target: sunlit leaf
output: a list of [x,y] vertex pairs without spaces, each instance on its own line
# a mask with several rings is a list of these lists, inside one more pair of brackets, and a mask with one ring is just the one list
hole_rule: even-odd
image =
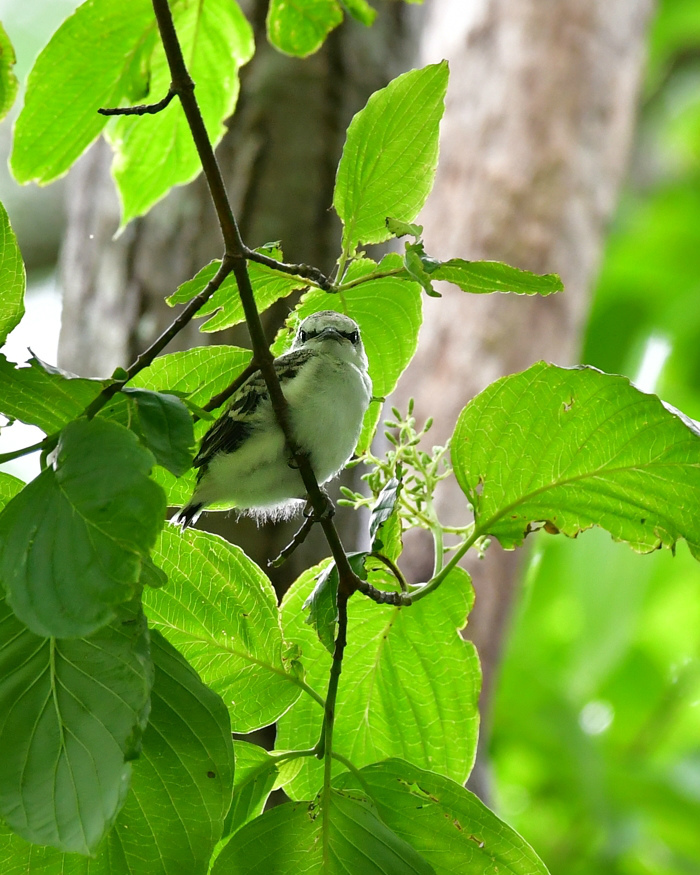
[[[0,203],[0,346],[4,343],[9,333],[20,321],[24,313],[24,296],[26,285],[26,274],[24,264],[15,235],[4,207]],[[0,59],[2,49],[1,28],[0,24]]]
[[[476,746],[480,676],[478,661],[473,645],[463,640],[458,631],[464,624],[473,598],[467,573],[458,568],[442,585],[438,598],[426,598],[407,608],[380,606],[359,595],[348,602],[348,643],[345,653],[334,728],[333,747],[359,767],[394,755],[464,782],[472,766]],[[286,638],[299,646],[308,684],[325,696],[331,657],[305,619],[301,606],[313,587],[317,568],[306,571],[286,594],[282,607],[282,620]],[[321,707],[304,696],[279,720],[276,747],[280,750],[312,748],[319,738],[323,713]],[[321,785],[323,765],[312,758],[304,758],[299,775],[284,788],[295,799],[312,798]]]
[[478,797],[456,782],[401,760],[393,759],[362,768],[359,777],[347,771],[333,782],[344,790],[368,794],[382,820],[390,829],[420,852],[438,875],[482,875],[493,872],[502,875],[547,875],[547,869],[526,841],[488,809]]
[[143,593],[148,618],[187,658],[209,686],[221,695],[229,709],[234,731],[245,732],[271,723],[299,697],[299,688],[294,668],[287,656],[279,623],[275,594],[267,577],[239,548],[214,535],[191,529],[181,533],[174,526],[167,526],[153,554],[155,562],[169,575],[168,587]]
[[343,224],[343,251],[351,256],[359,243],[379,243],[393,236],[385,224],[388,216],[402,222],[412,222],[423,205],[432,187],[437,164],[439,124],[443,114],[448,75],[447,62],[404,73],[371,96],[365,108],[354,117],[348,129],[347,138],[338,170],[334,196],[334,206]]
[[497,537],[504,547],[516,547],[535,526],[572,536],[595,524],[642,552],[673,545],[680,538],[686,538],[693,554],[700,559],[700,427],[666,408],[656,397],[639,392],[625,377],[606,375],[592,368],[565,369],[539,362],[525,372],[494,382],[462,411],[450,446],[456,479],[475,508],[477,531]]
[[126,88],[124,78],[147,33],[155,28],[155,18],[150,0],[132,0],[116,3],[111,0],[87,0],[64,22],[38,57],[28,78],[24,107],[17,120],[11,166],[16,179],[22,183],[33,181],[44,184],[64,174],[101,132],[108,120],[96,110],[118,104]]
[[17,94],[18,86],[18,80],[13,70],[16,60],[14,49],[10,40],[1,23],[0,24],[0,121],[4,118],[12,107]]
[[268,37],[271,43],[282,52],[295,56],[306,57],[319,49],[329,32],[342,23],[343,15],[338,0],[271,0],[266,20]]
[[276,760],[260,746],[237,739],[234,746],[236,763],[233,800],[231,807],[227,816],[224,831],[225,835],[233,834],[245,824],[262,813],[265,804],[278,778],[278,768]]
[[443,280],[451,282],[464,291],[472,293],[511,292],[530,295],[532,294],[547,295],[564,290],[559,276],[555,274],[539,275],[498,262],[490,261],[469,261],[455,258],[445,262],[436,262],[432,270],[428,269],[432,281]]
[[[406,842],[389,829],[379,817],[373,803],[363,794],[355,792],[350,794],[332,790],[327,803],[319,801],[280,805],[248,824],[236,833],[217,859],[212,870],[212,875],[293,875],[346,875],[351,872],[366,875],[432,875],[434,869]],[[327,813],[322,810],[326,804],[330,807]]]

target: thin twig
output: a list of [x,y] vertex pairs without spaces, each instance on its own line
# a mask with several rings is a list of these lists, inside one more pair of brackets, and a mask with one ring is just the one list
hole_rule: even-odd
[[257,365],[251,362],[246,367],[226,389],[211,398],[209,402],[202,408],[206,411],[212,411],[216,409],[233,396],[238,389],[255,373],[259,370]]
[[281,262],[254,250],[246,248],[246,256],[249,260],[269,267],[280,272],[293,275],[312,280],[324,291],[332,291],[334,288],[332,281],[316,267],[304,264],[292,264]]
[[153,104],[145,104],[128,107],[100,108],[96,111],[100,114],[107,116],[134,115],[142,116],[148,114],[155,114],[166,108],[176,95],[176,92],[171,85],[165,97]]
[[268,561],[268,567],[280,567],[306,539],[311,531],[316,520],[313,516],[307,516],[303,524],[295,534],[291,542],[281,550],[278,556],[274,559]]

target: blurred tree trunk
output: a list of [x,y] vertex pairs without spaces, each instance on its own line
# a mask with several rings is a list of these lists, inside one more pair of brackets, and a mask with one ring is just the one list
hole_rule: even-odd
[[[451,71],[436,184],[422,217],[427,251],[433,256],[499,260],[537,272],[559,272],[565,284],[566,293],[539,300],[510,295],[468,296],[446,287],[443,300],[427,299],[419,350],[400,386],[400,406],[413,396],[419,421],[432,414],[437,422],[430,436],[437,445],[448,440],[460,411],[469,399],[500,376],[519,371],[542,358],[565,366],[577,362],[581,332],[602,249],[604,233],[613,211],[629,153],[653,0],[473,0],[431,0],[426,6],[420,46],[420,65],[447,57]],[[481,796],[489,794],[482,746],[488,743],[488,719],[492,690],[517,581],[518,556],[492,545],[483,560],[470,563],[477,596],[466,634],[477,646],[483,669],[481,752],[470,783]],[[427,579],[432,563],[429,544],[421,537],[411,543],[403,562],[412,580]],[[464,498],[453,481],[442,493],[439,510],[446,520],[463,519]]]
[[[329,270],[336,254],[338,222],[329,210],[335,169],[348,120],[372,92],[402,70],[447,56],[452,69],[437,185],[423,216],[428,251],[435,256],[500,259],[531,270],[561,272],[568,293],[545,301],[506,297],[472,298],[451,292],[441,301],[428,300],[420,354],[403,384],[402,397],[416,396],[418,415],[435,414],[437,442],[447,439],[461,406],[490,381],[543,357],[563,363],[574,361],[588,292],[600,254],[602,233],[612,211],[629,144],[651,0],[427,0],[423,8],[385,0],[377,26],[367,31],[350,21],[312,58],[302,61],[282,57],[268,48],[262,31],[267,2],[251,0],[244,5],[256,24],[257,57],[243,71],[242,99],[219,155],[246,241],[252,245],[281,238],[288,260],[310,262]],[[108,174],[109,151],[101,144],[84,157],[69,178],[69,225],[63,248],[64,319],[60,347],[61,365],[85,375],[103,375],[130,361],[173,317],[162,299],[221,250],[220,236],[202,179],[175,191],[114,241],[119,209]],[[479,598],[468,631],[478,646],[484,668],[484,704],[487,708],[514,586],[514,557],[491,548],[475,579]],[[214,514],[207,519],[263,563],[289,538],[289,528],[271,527],[257,531],[246,521],[234,526]],[[318,537],[284,567],[277,581],[283,587],[304,566],[327,552]],[[414,542],[407,554],[414,580],[425,578],[428,548]],[[191,327],[169,349],[207,342]],[[442,500],[445,511],[463,506],[462,496],[446,493]],[[271,331],[286,307],[273,308],[268,325]],[[239,331],[234,342],[245,344]]]

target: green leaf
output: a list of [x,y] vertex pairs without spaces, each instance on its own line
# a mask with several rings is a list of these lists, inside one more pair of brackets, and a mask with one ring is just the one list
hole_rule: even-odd
[[26,367],[19,367],[10,362],[0,352],[0,412],[10,417],[32,425],[36,425],[48,434],[58,431],[71,420],[81,415],[89,403],[100,393],[108,381],[83,379],[44,364],[33,356]]
[[79,853],[91,853],[117,815],[129,787],[130,760],[139,754],[141,733],[145,727],[152,676],[146,625],[141,610],[132,605],[119,608],[115,621],[88,639],[57,640],[39,638],[22,625],[3,600],[0,604],[0,738],[3,754],[3,767],[0,780],[0,809],[9,827],[29,841]]
[[335,562],[331,562],[319,572],[316,578],[316,585],[302,606],[302,610],[309,612],[306,622],[315,630],[320,641],[328,652],[332,654],[334,650],[338,612],[337,596],[339,581],[339,575]]
[[16,62],[16,58],[13,46],[3,27],[0,22],[0,121],[5,117],[14,104],[18,89],[18,80],[12,69]]
[[494,382],[462,411],[451,444],[453,466],[460,485],[475,509],[477,532],[494,536],[506,548],[517,546],[538,523],[572,537],[595,524],[609,531],[615,540],[626,540],[636,551],[645,552],[664,546],[673,547],[678,538],[685,537],[695,558],[700,558],[700,427],[663,406],[659,399],[636,390],[625,377],[607,375],[588,367],[567,369],[539,362],[526,371]]
[[[463,640],[457,631],[463,627],[473,598],[467,573],[458,568],[444,581],[439,598],[426,598],[407,608],[380,607],[366,598],[353,598],[348,605],[349,629],[336,710],[333,743],[335,750],[349,758],[357,767],[395,755],[463,782],[467,778],[473,762],[477,737],[480,672],[474,645]],[[301,607],[312,588],[317,568],[306,571],[286,594],[281,609],[285,637],[300,647],[308,685],[325,696],[331,657],[304,619]],[[311,748],[319,738],[323,713],[316,703],[303,696],[279,721],[276,746],[279,750]],[[323,764],[305,757],[299,775],[284,788],[293,799],[312,798],[322,783]]]
[[[189,182],[201,172],[201,165],[187,121],[178,100],[172,101],[162,112],[147,116],[122,116],[112,120],[107,130],[108,137],[115,150],[113,172],[122,203],[122,228],[134,217],[144,214],[174,186]],[[212,144],[217,145],[225,132],[224,122],[234,112],[239,88],[238,70],[253,56],[254,48],[252,29],[235,0],[207,0],[207,3],[179,3],[173,9],[174,21],[189,72],[197,87],[197,99]],[[161,43],[157,40],[150,62],[149,92],[145,100],[159,100],[168,92],[171,76]]]
[[413,244],[406,244],[405,251],[404,263],[409,276],[420,283],[426,293],[431,297],[441,297],[441,294],[434,289],[431,276],[439,262],[437,262],[426,255],[423,244],[421,242]]
[[[204,332],[219,331],[241,323],[246,320],[234,275],[230,273],[209,301],[197,313],[197,317],[211,316],[199,329]],[[277,272],[266,266],[253,262],[248,262],[248,271],[258,311],[262,313],[276,301],[291,294],[294,290],[306,287],[309,282],[300,278]],[[221,261],[215,260],[206,266],[192,279],[183,284],[166,300],[171,305],[188,302],[203,290],[219,269]],[[282,260],[282,251],[278,248],[264,248],[264,253],[277,260]]]
[[144,736],[141,756],[132,765],[131,789],[113,828],[92,858],[63,854],[52,848],[38,847],[0,830],[0,867],[5,875],[35,872],[49,875],[205,875],[215,842],[221,834],[224,814],[230,802],[233,761],[229,722],[225,707],[219,698],[204,686],[186,661],[156,632],[152,634],[151,646],[155,670],[151,712]]
[[510,292],[529,295],[534,294],[547,295],[562,291],[564,287],[558,274],[539,275],[498,262],[488,261],[469,261],[456,258],[445,262],[436,262],[436,267],[431,272],[431,280],[445,280],[457,285],[462,291],[473,293]]
[[[187,396],[187,403],[203,406],[214,396],[226,389],[250,362],[251,351],[231,346],[207,346],[160,356],[147,368],[142,371],[130,382],[130,386]],[[159,466],[153,473],[152,478],[166,490],[168,506],[181,506],[189,500],[195,485],[195,473],[193,469],[179,478]],[[195,439],[197,443],[211,425],[210,421],[201,420],[194,425]],[[109,408],[104,412],[109,414]]]
[[131,599],[137,587],[143,558],[148,555],[163,521],[165,506],[163,491],[147,476],[155,460],[132,433],[118,425],[101,420],[80,420],[69,424],[62,432],[55,461],[8,503],[0,516],[0,577],[16,615],[35,633],[43,636],[75,637],[88,635],[113,620],[115,607]]
[[369,535],[372,546],[372,552],[379,553],[393,561],[398,559],[402,551],[402,528],[397,506],[403,484],[401,480],[392,477],[387,482],[378,497],[371,511],[369,526]]
[[383,822],[402,839],[417,848],[438,875],[482,875],[493,872],[502,875],[547,875],[547,869],[524,839],[497,817],[473,794],[460,784],[401,760],[392,759],[362,768],[359,777],[347,771],[333,782],[348,792],[354,791],[368,794]]
[[401,222],[412,222],[424,204],[432,187],[437,166],[439,123],[443,115],[448,76],[447,62],[404,73],[371,96],[365,108],[355,115],[348,129],[346,141],[338,168],[333,204],[343,224],[343,253],[353,256],[360,241],[366,244],[383,242],[393,236],[385,222],[389,216]]
[[271,0],[266,21],[268,38],[272,45],[286,54],[301,57],[305,57],[317,51],[324,41],[328,33],[342,22],[343,14],[337,0]]
[[[332,789],[327,802],[314,801],[276,806],[238,831],[223,850],[213,866],[212,875],[300,875],[347,875],[354,872],[363,875],[434,875],[434,869],[407,843],[390,830],[378,816],[375,806],[365,795],[358,793],[348,794]],[[327,813],[322,810],[327,803],[330,808]]]
[[21,183],[32,181],[45,184],[64,174],[104,128],[108,118],[97,113],[98,108],[117,105],[125,91],[125,73],[149,32],[156,27],[150,0],[130,0],[124,3],[115,3],[110,0],[86,0],[62,25],[39,56],[28,78],[24,107],[17,120],[11,166],[15,178]]
[[261,814],[268,798],[275,785],[278,775],[277,761],[258,745],[236,739],[234,745],[236,766],[232,806],[227,815],[224,830],[224,835],[230,835]]
[[[346,313],[358,323],[369,362],[369,371],[373,386],[373,394],[377,397],[386,397],[393,391],[401,374],[407,366],[415,353],[422,316],[420,288],[417,283],[395,276],[386,276],[365,281],[338,294],[328,294],[319,290],[312,290],[304,296],[295,311],[295,318],[302,319],[314,312],[328,309]],[[362,259],[353,263],[346,274],[345,283],[355,282],[377,271],[401,271],[403,262],[399,254],[388,254],[379,265],[369,259]],[[381,402],[372,402],[366,416],[356,452],[361,453],[371,443],[381,412]],[[277,354],[282,351],[276,347]]]
[[21,491],[25,484],[22,480],[4,472],[0,472],[0,511],[4,508],[7,503],[17,494]]
[[[4,343],[9,333],[20,321],[24,313],[24,296],[26,285],[26,272],[15,234],[12,228],[5,207],[0,203],[0,346]],[[0,60],[2,49],[2,28],[0,24]]]
[[275,593],[267,577],[239,548],[214,535],[190,529],[183,533],[171,525],[163,531],[153,555],[156,562],[168,575],[169,583],[166,588],[144,592],[144,600],[149,619],[187,658],[209,686],[221,695],[229,708],[234,731],[247,732],[271,723],[299,697],[299,681],[288,658],[279,623]]
[[377,14],[376,10],[365,0],[341,0],[342,4],[347,10],[351,16],[361,23],[366,26],[371,26],[375,21]]
[[387,229],[393,237],[414,236],[417,240],[421,238],[423,233],[423,226],[417,224],[402,222],[391,217],[386,217],[386,223]]
[[128,397],[135,399],[140,427],[139,434],[143,437],[145,445],[151,450],[158,464],[164,467],[178,478],[192,466],[194,435],[192,418],[185,404],[174,395],[138,388],[126,387],[123,391]]

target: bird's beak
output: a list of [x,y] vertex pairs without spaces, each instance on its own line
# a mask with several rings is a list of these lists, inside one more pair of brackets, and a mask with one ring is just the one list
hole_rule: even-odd
[[329,327],[324,329],[319,333],[318,337],[324,339],[332,339],[338,342],[345,340],[344,336],[336,329],[332,327]]

